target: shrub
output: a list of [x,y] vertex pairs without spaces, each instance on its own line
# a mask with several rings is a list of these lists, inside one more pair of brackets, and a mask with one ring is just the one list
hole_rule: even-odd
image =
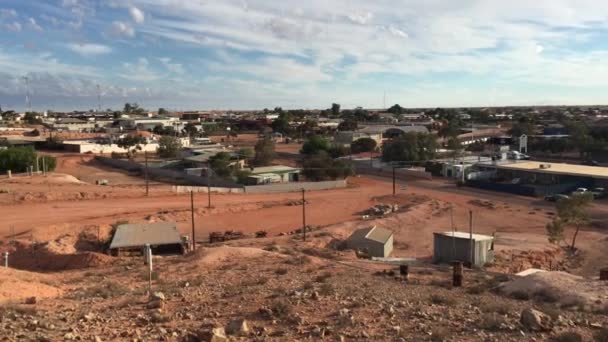
[[437,294],[433,294],[430,296],[430,300],[433,304],[449,306],[455,306],[457,302],[455,298],[453,297]]
[[288,273],[288,270],[285,268],[279,268],[275,270],[275,274],[280,275],[284,275]]
[[482,317],[479,327],[484,330],[493,331],[499,331],[505,321],[503,317],[495,313],[491,313],[493,314],[487,314]]
[[0,150],[0,172],[4,173],[10,170],[14,173],[19,173],[26,172],[29,166],[36,165],[36,154],[33,148],[27,147],[11,147],[4,150]]
[[271,304],[270,308],[275,316],[280,317],[285,317],[289,316],[292,312],[293,310],[292,306],[288,301],[284,300],[276,300]]

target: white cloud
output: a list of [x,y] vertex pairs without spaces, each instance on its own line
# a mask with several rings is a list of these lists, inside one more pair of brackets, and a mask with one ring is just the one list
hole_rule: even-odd
[[111,33],[116,36],[134,37],[135,35],[135,30],[129,25],[123,22],[118,21],[114,21],[112,24],[111,29]]
[[21,32],[22,28],[22,26],[19,22],[15,21],[14,22],[5,24],[4,27],[8,30],[14,32]]
[[147,58],[141,57],[134,63],[128,63],[130,62],[123,63],[122,67],[124,72],[121,73],[121,77],[128,80],[138,82],[149,82],[157,80],[161,78],[161,75],[154,71],[150,68],[150,64]]
[[17,17],[17,11],[13,9],[0,9],[0,19],[4,19],[13,17]]
[[139,8],[135,7],[130,7],[129,10],[129,12],[134,22],[138,23],[136,24],[140,24],[144,23],[145,19],[145,15],[144,14]]
[[38,24],[34,18],[31,17],[27,19],[28,27],[29,27],[33,30],[41,32],[45,30]]
[[159,58],[159,61],[171,72],[178,74],[184,74],[184,69],[182,64],[177,63],[173,63],[171,58],[165,57],[161,58]]
[[542,45],[538,44],[537,44],[535,48],[536,53],[539,54],[543,52],[544,51],[544,47]]
[[361,14],[352,14],[347,16],[349,20],[350,20],[354,23],[363,25],[367,24],[371,21],[373,17],[373,13],[363,13]]
[[83,56],[93,56],[107,54],[112,52],[112,50],[109,46],[98,44],[87,43],[83,44],[77,44],[71,43],[73,44],[67,44],[67,47],[71,50]]

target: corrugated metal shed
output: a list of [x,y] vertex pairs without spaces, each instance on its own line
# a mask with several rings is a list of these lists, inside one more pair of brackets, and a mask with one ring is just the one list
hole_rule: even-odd
[[347,240],[347,247],[353,249],[367,251],[371,256],[378,257],[385,257],[389,256],[393,248],[393,232],[387,229],[386,229],[374,226],[356,230]]
[[118,225],[109,249],[141,247],[150,244],[151,246],[168,245],[181,244],[182,240],[177,228],[176,222],[160,222],[156,223],[130,224]]
[[[473,234],[472,242],[469,233],[465,232],[455,232],[453,235],[452,232],[434,232],[434,248],[433,259],[435,263],[448,263],[454,261],[469,262],[478,267],[483,267],[486,263],[494,261],[493,241],[494,237],[480,234]],[[473,255],[470,254],[473,249]]]
[[393,232],[384,228],[374,227],[366,236],[367,239],[378,242],[383,243],[383,244],[387,242],[393,234]]

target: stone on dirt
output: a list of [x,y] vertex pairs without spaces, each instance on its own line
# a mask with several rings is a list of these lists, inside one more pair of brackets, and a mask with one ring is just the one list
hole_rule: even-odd
[[232,335],[244,334],[249,332],[248,322],[244,319],[234,319],[228,323],[225,330],[227,334]]
[[520,321],[523,326],[529,331],[551,331],[553,327],[553,323],[551,317],[547,315],[540,311],[531,308],[527,308],[522,311]]

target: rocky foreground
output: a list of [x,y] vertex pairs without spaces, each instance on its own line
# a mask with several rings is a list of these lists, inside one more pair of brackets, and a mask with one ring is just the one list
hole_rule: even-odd
[[357,341],[608,341],[608,307],[600,302],[592,308],[584,303],[571,303],[567,308],[547,296],[521,296],[517,299],[498,294],[497,289],[507,277],[490,275],[479,272],[466,272],[463,288],[451,288],[451,271],[446,268],[411,268],[407,281],[398,275],[398,269],[362,261],[338,261],[330,252],[320,256],[313,249],[267,246],[266,250],[250,248],[208,248],[190,256],[157,258],[153,275],[152,292],[148,293],[148,274],[140,259],[119,259],[112,265],[93,269],[58,273],[44,279],[47,285],[62,289],[59,297],[43,298],[31,297],[0,307],[0,341],[294,341],[302,340]]

